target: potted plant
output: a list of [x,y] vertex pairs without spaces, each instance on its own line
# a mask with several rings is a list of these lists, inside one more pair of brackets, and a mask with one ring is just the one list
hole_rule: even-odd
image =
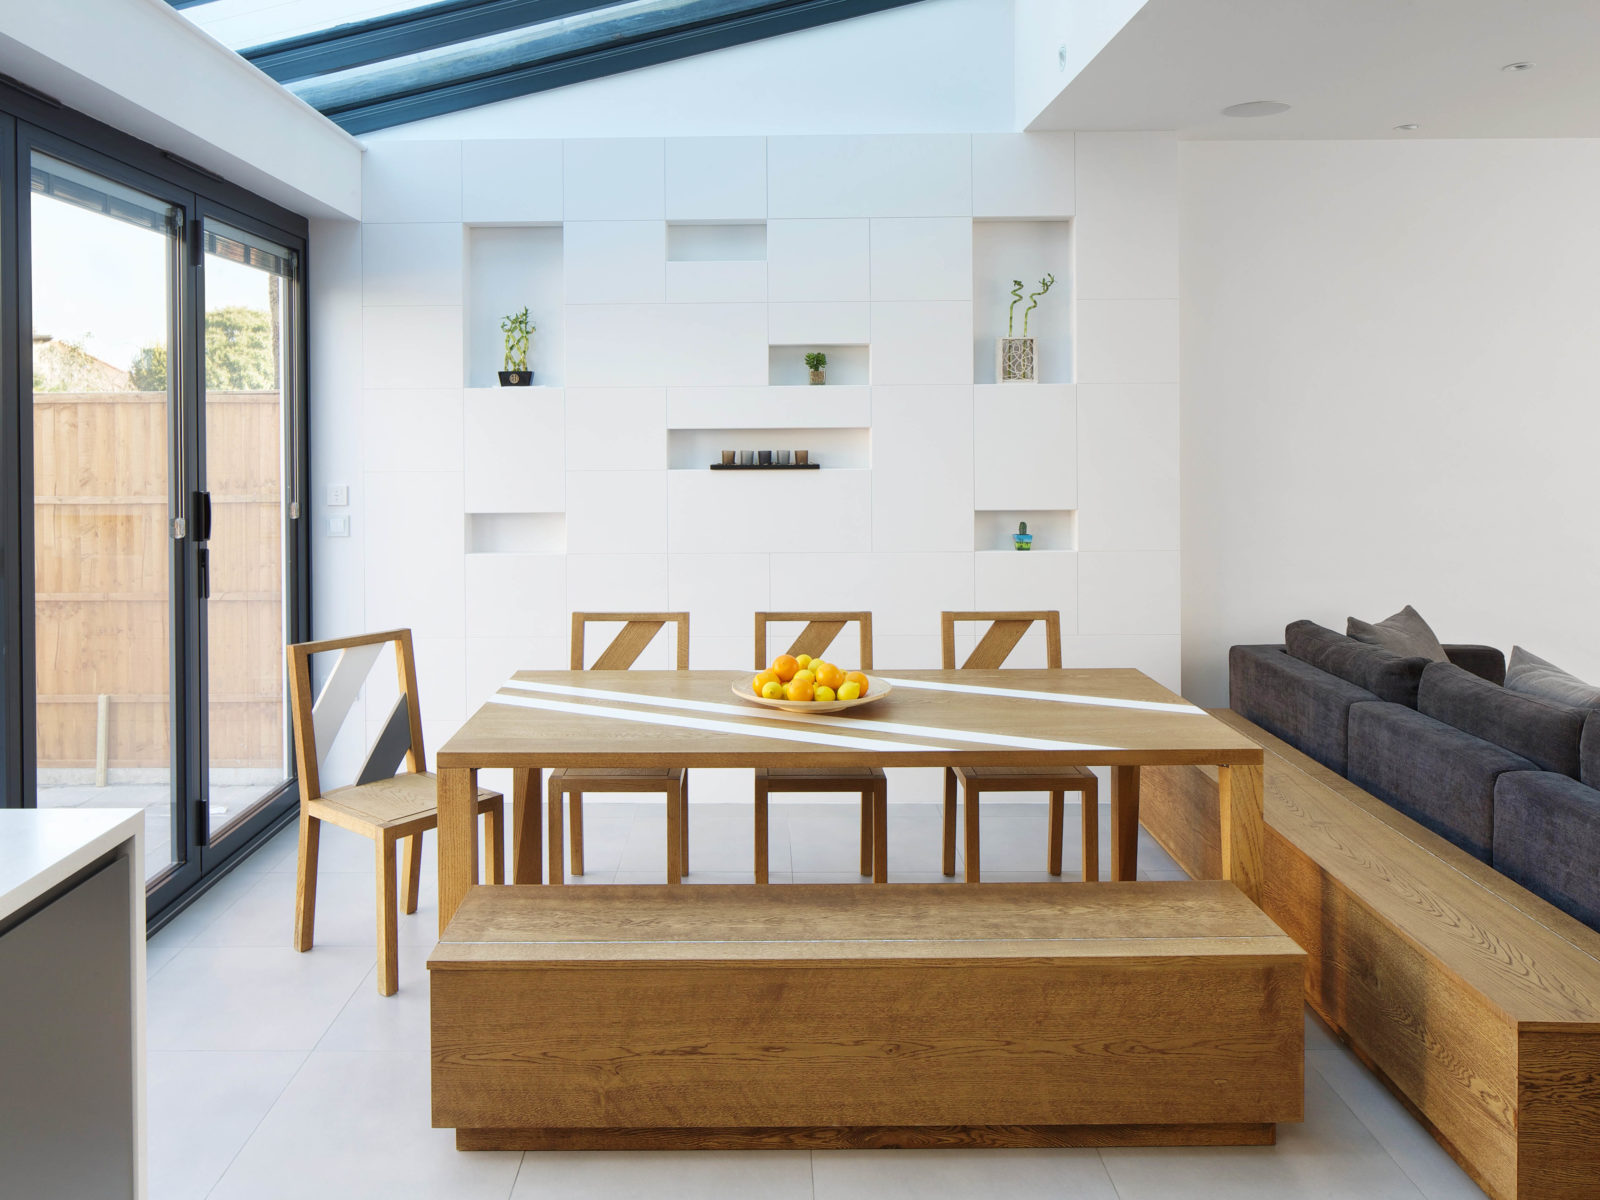
[[1018,551],[1030,551],[1032,547],[1033,535],[1028,532],[1027,523],[1023,521],[1019,523],[1018,530],[1013,536],[1014,549]]
[[497,374],[501,386],[531,386],[534,374],[527,368],[527,359],[531,335],[536,328],[530,321],[529,311],[526,307],[520,312],[508,315],[502,321],[500,326],[505,336],[505,346],[504,369]]
[[825,353],[819,351],[805,354],[805,362],[809,372],[809,384],[814,385],[823,385],[825,381],[825,370],[827,362],[827,357]]
[[1024,311],[1024,323],[1021,337],[1014,336],[1014,323],[1015,307],[1023,301],[1023,282],[1014,279],[1011,293],[1013,297],[1008,314],[1008,329],[1006,337],[999,339],[997,345],[996,377],[999,382],[1036,382],[1038,378],[1038,361],[1035,340],[1028,335],[1029,314],[1038,306],[1039,298],[1047,293],[1055,282],[1053,274],[1048,274],[1039,281],[1039,289],[1028,294],[1028,304]]

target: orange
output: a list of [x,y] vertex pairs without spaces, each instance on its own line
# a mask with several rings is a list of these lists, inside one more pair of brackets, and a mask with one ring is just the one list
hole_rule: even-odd
[[816,667],[815,673],[817,682],[831,689],[837,689],[845,680],[845,674],[836,665],[824,662]]
[[811,701],[814,696],[813,685],[809,682],[801,680],[793,680],[787,684],[786,696],[789,701]]
[[758,695],[762,694],[765,684],[769,682],[779,682],[777,674],[769,668],[758,673],[753,680],[753,690]]
[[774,672],[779,681],[788,683],[800,669],[800,665],[793,656],[785,654],[774,659],[770,669]]
[[846,673],[845,678],[846,682],[853,682],[859,685],[861,697],[867,695],[869,688],[869,682],[868,678],[864,673],[857,671]]

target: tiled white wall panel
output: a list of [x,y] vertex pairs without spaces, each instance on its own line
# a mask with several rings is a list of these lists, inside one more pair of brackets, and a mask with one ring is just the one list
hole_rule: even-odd
[[766,140],[758,137],[668,138],[665,143],[665,201],[667,218],[699,221],[761,219],[767,215],[766,174]]
[[388,141],[369,146],[363,156],[362,177],[362,217],[364,222],[458,221],[462,219],[462,143],[454,141]]
[[669,606],[673,611],[689,611],[695,637],[731,638],[745,647],[735,664],[742,668],[750,658],[753,612],[770,609],[769,555],[762,553],[709,553],[705,554],[673,554],[668,562]]
[[1064,665],[1070,668],[1130,667],[1143,671],[1164,686],[1175,692],[1180,688],[1181,658],[1181,638],[1176,635],[1164,636],[1080,636],[1064,639],[1063,654]]
[[1177,552],[1097,552],[1079,554],[1079,608],[1078,633],[1088,635],[1176,635],[1180,633],[1180,607],[1179,556]]
[[469,389],[464,399],[465,504],[467,512],[555,512],[564,507],[564,400],[560,389],[531,388]]
[[762,385],[769,374],[764,305],[687,304],[683,305],[582,305],[569,308],[567,329],[568,383],[578,386]]
[[866,302],[772,303],[769,307],[769,341],[775,345],[850,345],[869,344],[871,340],[871,308]]
[[787,388],[668,388],[668,425],[674,429],[721,429],[732,430],[826,428],[849,429],[866,428],[871,422],[869,390],[866,386],[826,385],[816,390]]
[[366,473],[366,507],[365,617],[368,630],[409,627],[419,636],[460,636],[464,625],[464,558],[463,476],[460,471]]
[[563,228],[565,295],[567,304],[663,302],[666,298],[665,222],[658,221],[567,221]]
[[1176,297],[1178,293],[1178,221],[1177,142],[1171,133],[1085,133],[1077,135],[1077,245],[1075,271],[1078,297],[1083,300]]
[[770,220],[767,227],[768,284],[770,301],[866,301],[870,295],[870,226],[868,220]]
[[666,468],[666,409],[665,388],[566,388],[566,468],[574,470],[657,470]]
[[[465,640],[465,694],[468,714],[472,713],[519,670],[566,670],[569,663],[569,633],[565,631],[559,636],[468,636]],[[479,780],[480,786],[494,788],[509,796],[509,776],[496,785],[490,772],[481,772]]]
[[712,302],[763,302],[767,294],[767,267],[765,261],[666,261],[666,300],[677,303]]
[[974,608],[978,610],[1029,609],[1052,609],[1060,612],[1063,631],[1070,635],[1077,627],[1078,556],[1070,552],[981,551],[975,555],[975,585]]
[[589,554],[569,553],[567,557],[567,606],[570,611],[655,611],[667,609],[668,603],[667,558],[665,554],[629,554],[619,553]]
[[650,471],[569,471],[567,477],[567,516],[566,531],[568,552],[574,554],[656,554],[666,549],[667,503],[666,470]]
[[563,175],[564,207],[564,220],[659,220],[665,217],[663,144],[660,138],[567,140],[564,144]]
[[458,306],[368,307],[364,311],[362,347],[363,383],[367,388],[436,388],[459,387],[463,379],[463,340],[462,309]]
[[362,418],[364,467],[370,471],[421,471],[462,468],[463,462],[463,401],[460,387],[432,389],[371,389],[363,391]]
[[725,473],[702,470],[669,471],[669,549],[674,553],[719,553],[739,551],[867,550],[871,531],[860,518],[872,501],[871,471],[822,469],[818,471]]
[[1178,301],[1174,299],[1102,299],[1077,302],[1077,381],[1081,383],[1176,383],[1178,379]]
[[1073,216],[1075,205],[1074,135],[1070,133],[979,133],[973,135],[973,216],[981,218],[1057,218]]
[[[821,553],[774,553],[771,557],[772,605],[777,610],[856,610],[866,605],[874,615],[874,647],[885,638],[907,636],[933,637],[935,645],[934,657],[920,665],[937,667],[938,613],[945,609],[970,609],[973,602],[973,555],[966,553]],[[855,647],[853,626],[841,635],[841,645],[848,636],[853,659]]]
[[468,554],[465,559],[465,594],[466,630],[470,637],[567,637],[570,628],[566,608],[566,562],[565,555]]
[[972,303],[940,301],[872,303],[872,333],[871,382],[876,385],[906,385],[971,384],[973,374]]
[[463,142],[462,147],[462,219],[468,223],[521,222],[557,222],[563,218],[563,143],[556,139],[494,139]]
[[458,222],[430,223],[363,224],[362,228],[363,250],[363,301],[368,306],[407,305],[461,305],[462,297],[464,244],[462,227]]
[[1077,508],[1078,457],[1075,389],[1069,385],[1010,384],[977,386],[974,397],[974,507],[984,510],[1044,510]]
[[768,204],[770,217],[966,216],[971,214],[972,184],[971,136],[962,133],[889,136],[824,135],[768,138]]
[[1080,550],[1178,550],[1179,544],[1178,388],[1164,384],[1086,385],[1079,388],[1079,489],[1078,544]]
[[870,284],[873,301],[971,300],[972,296],[972,222],[966,218],[874,218],[870,224]]
[[911,551],[971,551],[973,547],[973,462],[971,450],[972,388],[968,386],[876,387],[872,389],[874,443],[872,481],[872,549],[879,553]]

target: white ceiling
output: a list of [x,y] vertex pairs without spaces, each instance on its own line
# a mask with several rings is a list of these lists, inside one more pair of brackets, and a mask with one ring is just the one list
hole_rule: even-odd
[[[1173,130],[1194,139],[1472,137],[1600,137],[1600,0],[1151,0],[1027,127],[1031,129]],[[1292,110],[1277,116],[1239,119],[1219,115],[1227,105],[1260,99],[1287,102]],[[1520,73],[1500,70],[1505,63],[1534,61],[1535,69]],[[1420,125],[1416,132],[1394,132],[1402,122]]]

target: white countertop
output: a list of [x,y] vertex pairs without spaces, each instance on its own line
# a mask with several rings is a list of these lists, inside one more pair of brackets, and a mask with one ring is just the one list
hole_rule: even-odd
[[[143,826],[142,809],[67,809],[0,809],[0,921],[10,916],[115,847],[141,835]],[[132,857],[136,867],[142,870],[141,848],[135,846]]]

